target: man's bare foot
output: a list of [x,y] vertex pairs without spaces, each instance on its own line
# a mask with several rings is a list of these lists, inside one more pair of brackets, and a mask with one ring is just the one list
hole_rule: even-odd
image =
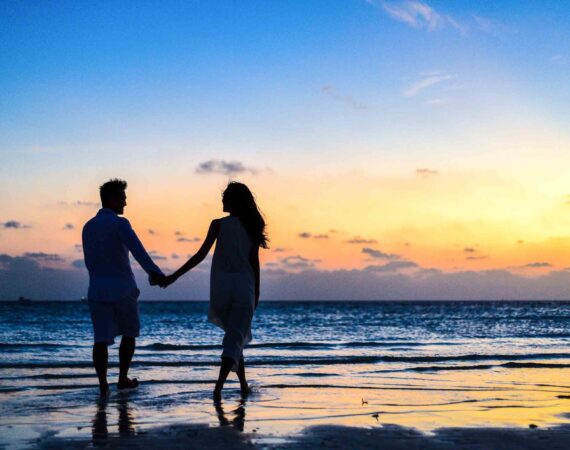
[[103,399],[107,398],[109,396],[110,392],[108,383],[104,383],[106,384],[101,384],[99,385],[100,393],[100,398]]
[[128,390],[137,388],[139,384],[138,380],[135,378],[131,379],[127,378],[119,381],[116,387],[120,390]]

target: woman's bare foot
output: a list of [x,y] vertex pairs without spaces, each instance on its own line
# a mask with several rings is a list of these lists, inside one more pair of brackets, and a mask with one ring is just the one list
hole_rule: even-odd
[[248,396],[251,392],[251,390],[250,386],[246,383],[245,384],[241,384],[240,389],[241,394],[242,398],[244,398]]
[[213,398],[214,402],[220,402],[222,398],[221,389],[216,387],[213,392]]

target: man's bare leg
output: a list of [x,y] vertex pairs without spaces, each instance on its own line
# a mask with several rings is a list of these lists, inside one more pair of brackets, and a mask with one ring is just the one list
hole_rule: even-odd
[[108,348],[107,343],[103,342],[98,342],[94,344],[92,353],[94,366],[98,377],[101,396],[107,396],[109,389],[107,381],[108,355]]
[[119,350],[119,368],[120,370],[118,384],[118,388],[121,389],[134,388],[138,386],[138,382],[136,379],[130,380],[128,377],[128,373],[135,350],[136,340],[134,337],[123,336],[121,342]]

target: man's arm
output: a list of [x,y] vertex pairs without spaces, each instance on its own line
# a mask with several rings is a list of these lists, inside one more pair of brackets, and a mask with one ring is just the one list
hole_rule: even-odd
[[135,259],[149,275],[152,283],[156,284],[165,277],[160,268],[154,263],[146,251],[143,245],[132,228],[128,220],[124,219],[119,228],[120,237],[122,241],[131,253]]

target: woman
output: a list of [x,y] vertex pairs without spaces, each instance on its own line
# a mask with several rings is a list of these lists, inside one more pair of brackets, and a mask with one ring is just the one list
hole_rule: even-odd
[[251,341],[251,324],[254,312],[259,302],[260,282],[259,248],[268,249],[268,240],[265,229],[266,225],[249,188],[244,184],[236,182],[230,182],[222,195],[223,211],[228,212],[229,216],[212,221],[205,240],[198,252],[174,273],[166,278],[163,288],[170,284],[204,260],[216,240],[216,245],[211,267],[210,302],[208,316],[209,321],[226,331],[222,344],[223,348],[221,365],[217,382],[214,391],[214,399],[219,400],[225,382],[230,371],[236,371],[240,382],[241,393],[245,396],[249,393],[249,386],[246,380],[243,353],[244,346]]

